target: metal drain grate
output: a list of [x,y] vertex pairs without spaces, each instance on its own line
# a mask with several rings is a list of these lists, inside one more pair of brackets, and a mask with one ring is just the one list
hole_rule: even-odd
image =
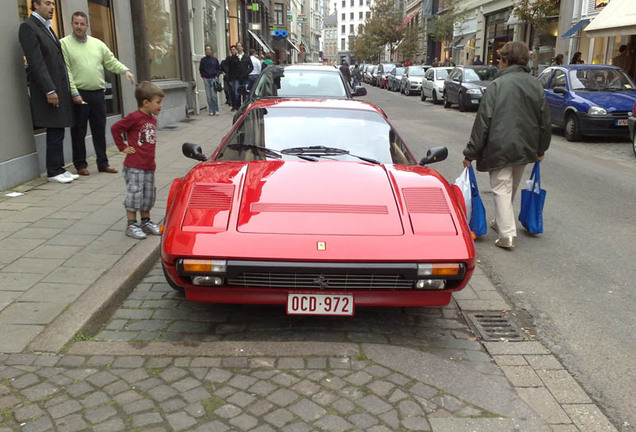
[[484,311],[480,312],[463,312],[473,330],[485,341],[521,341],[527,339],[517,325],[512,322],[509,317],[507,312],[491,311]]

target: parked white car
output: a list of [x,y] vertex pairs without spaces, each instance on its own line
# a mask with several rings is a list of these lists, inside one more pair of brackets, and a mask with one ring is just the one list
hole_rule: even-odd
[[430,98],[434,104],[442,103],[443,99],[444,85],[444,81],[447,77],[449,72],[454,68],[450,67],[433,67],[426,71],[422,85],[421,100],[424,101],[428,98]]
[[431,67],[427,65],[414,65],[406,67],[406,68],[402,76],[401,89],[400,87],[401,92],[407,96],[415,94],[420,93],[422,84],[426,70]]

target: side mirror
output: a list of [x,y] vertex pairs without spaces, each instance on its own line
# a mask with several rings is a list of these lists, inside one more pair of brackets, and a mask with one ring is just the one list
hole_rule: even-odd
[[442,146],[440,147],[435,147],[428,150],[426,155],[419,163],[419,165],[424,166],[428,164],[442,161],[446,159],[448,155],[448,151],[446,147]]
[[559,94],[567,95],[568,93],[567,89],[566,88],[561,86],[558,86],[553,89],[554,93]]
[[192,143],[184,143],[182,146],[182,152],[186,157],[200,161],[207,161],[208,159],[203,153],[200,145]]
[[367,95],[367,91],[365,87],[361,86],[356,86],[353,91],[352,94],[352,96],[363,96]]

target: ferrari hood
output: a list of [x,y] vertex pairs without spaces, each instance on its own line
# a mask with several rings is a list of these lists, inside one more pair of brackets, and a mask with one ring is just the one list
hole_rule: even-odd
[[398,236],[405,232],[397,206],[395,194],[384,166],[352,162],[311,162],[287,163],[268,161],[249,163],[242,189],[237,231],[247,233],[325,235],[365,235]]

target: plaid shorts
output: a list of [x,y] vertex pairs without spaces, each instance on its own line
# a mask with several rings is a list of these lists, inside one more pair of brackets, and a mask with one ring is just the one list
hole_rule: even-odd
[[154,205],[156,200],[155,173],[153,170],[145,170],[123,166],[123,176],[126,182],[127,194],[123,202],[127,211],[150,211]]

